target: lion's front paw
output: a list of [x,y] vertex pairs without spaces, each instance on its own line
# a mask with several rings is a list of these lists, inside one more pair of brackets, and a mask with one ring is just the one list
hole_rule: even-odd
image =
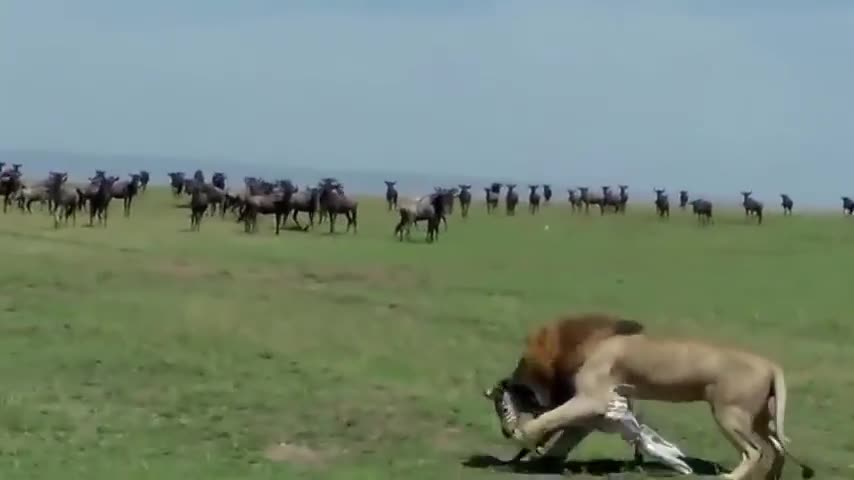
[[539,437],[527,431],[523,428],[517,428],[513,430],[512,437],[521,447],[529,450],[537,455],[541,455],[545,452],[544,448],[538,446],[539,441]]

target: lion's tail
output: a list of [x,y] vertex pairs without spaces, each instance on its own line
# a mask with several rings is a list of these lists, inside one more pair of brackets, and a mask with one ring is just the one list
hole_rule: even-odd
[[787,396],[787,391],[783,369],[775,365],[773,379],[773,393],[775,400],[774,420],[777,439],[784,444],[790,442],[790,439],[785,436],[784,427],[785,412]]
[[775,448],[785,455],[788,456],[801,466],[802,470],[802,478],[807,479],[812,478],[815,474],[814,469],[802,462],[791,454],[786,447],[786,443],[790,443],[790,439],[785,436],[784,429],[785,412],[787,396],[787,392],[784,373],[781,367],[774,366],[772,390],[775,401],[775,406],[773,414],[773,419],[776,431],[772,433],[771,439]]

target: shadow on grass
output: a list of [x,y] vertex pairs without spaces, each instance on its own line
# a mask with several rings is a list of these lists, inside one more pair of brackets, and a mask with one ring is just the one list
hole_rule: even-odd
[[[462,462],[463,466],[469,468],[494,470],[518,474],[535,475],[551,474],[555,475],[576,474],[584,474],[601,477],[622,473],[642,473],[652,476],[663,477],[682,476],[659,462],[648,462],[638,463],[632,460],[596,459],[584,461],[556,461],[552,459],[538,459],[526,461],[505,461],[490,455],[473,455]],[[697,458],[688,457],[684,459],[693,470],[695,475],[708,476],[718,475],[724,471],[722,466],[716,463]]]

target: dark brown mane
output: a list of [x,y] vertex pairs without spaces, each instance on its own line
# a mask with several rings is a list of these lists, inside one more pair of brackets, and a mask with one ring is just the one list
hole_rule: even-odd
[[[524,352],[512,376],[514,383],[524,385],[533,390],[538,387],[541,402],[547,402],[553,405],[566,401],[573,395],[574,389],[571,379],[574,374],[583,363],[590,348],[606,338],[617,335],[631,335],[643,332],[644,328],[640,323],[611,315],[598,313],[566,315],[547,325],[538,328],[527,337]],[[542,398],[547,394],[550,398]]]

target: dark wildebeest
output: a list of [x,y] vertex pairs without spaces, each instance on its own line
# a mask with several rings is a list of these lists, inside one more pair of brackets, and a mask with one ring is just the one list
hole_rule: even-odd
[[783,210],[783,215],[791,215],[794,203],[790,196],[787,194],[781,194],[781,203]]
[[246,233],[250,233],[257,232],[257,221],[258,215],[267,215],[271,214],[275,215],[275,232],[278,236],[285,223],[291,208],[291,201],[296,190],[297,190],[290,180],[280,180],[269,193],[265,193],[258,195],[250,195],[245,199],[238,221],[243,220]]
[[185,172],[171,172],[167,174],[170,179],[170,186],[175,197],[179,196],[183,193],[185,185]]
[[385,197],[386,198],[388,211],[390,211],[397,208],[398,204],[398,192],[395,187],[396,183],[395,181],[384,181],[387,187]]
[[664,218],[665,216],[669,218],[670,208],[669,200],[668,195],[664,193],[666,191],[663,189],[654,189],[656,196],[654,203],[659,217]]
[[78,193],[75,189],[71,189],[64,185],[68,177],[67,173],[51,172],[49,177],[48,186],[48,194],[54,207],[52,212],[54,217],[54,229],[59,228],[61,219],[67,225],[69,216],[72,217],[72,225],[76,227],[76,220],[77,206],[79,199]]
[[619,198],[618,211],[623,214],[625,214],[627,203],[629,199],[629,196],[627,192],[628,186],[626,185],[619,185],[620,192],[619,194]]
[[692,205],[693,210],[693,214],[697,215],[698,219],[701,224],[705,225],[711,222],[712,218],[713,206],[711,202],[703,199],[696,199],[688,203]]
[[539,185],[529,185],[530,192],[529,195],[529,212],[532,214],[536,214],[540,206],[541,195],[537,191]]
[[193,179],[194,180],[199,183],[204,185],[205,181],[205,176],[204,172],[200,169],[198,169],[194,172]]
[[323,181],[319,186],[319,208],[321,212],[325,212],[329,217],[330,233],[334,233],[334,227],[336,218],[338,214],[344,214],[347,220],[346,232],[349,232],[352,225],[353,229],[353,233],[357,234],[357,226],[358,202],[343,193],[340,183],[332,181]]
[[226,192],[222,189],[210,183],[198,182],[200,185],[207,199],[210,215],[214,216],[217,212],[218,207],[222,218],[224,218],[226,212],[224,207],[226,199]]
[[572,213],[575,213],[576,211],[581,209],[583,203],[580,195],[577,189],[567,189],[568,197],[568,201],[570,204]]
[[89,227],[93,226],[95,217],[97,214],[99,222],[103,227],[107,227],[109,206],[113,195],[113,186],[119,177],[111,176],[109,177],[101,176],[93,178],[89,188],[87,188],[87,192],[92,192],[88,195],[89,213]]
[[507,190],[505,196],[505,200],[506,214],[511,216],[515,214],[515,209],[519,201],[518,194],[515,190],[516,184],[506,184]]
[[405,235],[407,240],[410,238],[411,228],[418,220],[427,220],[428,224],[427,233],[427,242],[432,243],[434,239],[438,239],[440,221],[444,218],[444,210],[447,204],[447,195],[454,195],[451,191],[439,188],[431,194],[423,196],[411,204],[405,205],[399,208],[400,219],[394,230],[400,241],[403,241]]
[[611,206],[614,210],[614,214],[620,210],[620,196],[612,192],[609,186],[602,186],[602,193],[603,199],[602,210],[604,213],[604,209]]
[[[13,164],[11,169],[3,170],[0,174],[0,193],[3,197],[3,212],[6,213],[13,200],[17,195],[22,186],[20,169],[22,165],[20,164]],[[0,161],[0,170],[4,164]]]
[[462,184],[458,185],[459,189],[458,200],[459,198],[461,214],[462,218],[467,218],[469,208],[471,203],[472,197],[470,189],[471,189],[471,185]]
[[[441,187],[434,187],[434,192],[443,202],[443,207],[439,217],[440,222],[444,224],[444,230],[448,231],[447,215],[451,214],[454,198],[457,194],[458,190],[456,187],[449,189]],[[418,222],[432,218],[428,216],[421,218],[415,218],[413,222],[415,227],[418,228]]]
[[227,176],[222,172],[214,172],[213,176],[212,174],[211,184],[219,189],[224,191],[226,188],[226,182]]
[[544,184],[543,187],[543,195],[544,203],[547,204],[549,203],[552,196],[552,190],[550,185],[548,184]]
[[847,210],[848,215],[850,215],[854,214],[854,200],[847,196],[842,196],[844,197],[841,197],[843,205],[843,212],[844,214]]
[[493,182],[491,186],[484,189],[486,194],[486,199],[487,213],[491,214],[498,206],[502,184],[497,182]]
[[126,217],[130,217],[133,200],[139,191],[140,179],[140,175],[131,173],[130,175],[130,180],[118,181],[112,185],[112,198],[122,199],[123,203],[123,215]]
[[689,198],[688,191],[686,190],[680,190],[680,195],[679,200],[680,204],[680,209],[685,209],[689,202]]
[[106,172],[102,170],[96,170],[94,176],[89,178],[89,183],[80,186],[76,189],[79,195],[78,208],[81,211],[88,206],[92,197],[97,194],[100,187],[100,180],[106,177]]
[[754,213],[757,217],[758,225],[762,223],[763,210],[763,206],[762,202],[756,200],[750,197],[753,192],[745,192],[741,192],[743,199],[742,205],[745,210],[745,216],[747,217]]
[[208,207],[208,201],[203,182],[193,180],[189,186],[187,186],[187,193],[191,196],[189,205],[190,209],[190,231],[199,231],[200,229],[201,222]]
[[[448,188],[440,187],[435,187],[433,191],[441,193],[445,202],[443,215],[443,219],[447,215],[453,215],[454,203],[455,199],[459,191],[457,187]],[[445,229],[447,232],[447,224],[446,220],[442,220],[445,224]]]
[[[306,187],[294,193],[293,193],[290,199],[290,208],[293,212],[292,219],[299,228],[306,230],[314,226],[314,217],[319,207],[319,187]],[[309,224],[306,228],[302,227],[298,221],[298,214],[302,212],[307,213],[309,218]],[[286,224],[287,219],[283,220]],[[395,205],[397,200],[395,199]]]
[[148,184],[150,180],[150,173],[146,170],[142,170],[139,172],[140,188],[141,193],[145,193]]

